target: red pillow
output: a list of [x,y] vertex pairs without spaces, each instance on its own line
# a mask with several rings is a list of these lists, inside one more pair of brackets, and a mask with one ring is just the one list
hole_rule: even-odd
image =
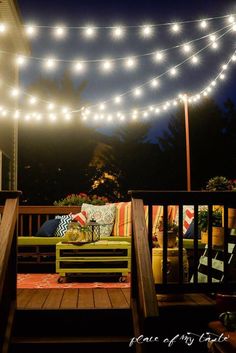
[[87,213],[86,211],[82,211],[82,212],[72,215],[72,219],[73,221],[77,221],[80,225],[80,226],[84,226],[87,222]]

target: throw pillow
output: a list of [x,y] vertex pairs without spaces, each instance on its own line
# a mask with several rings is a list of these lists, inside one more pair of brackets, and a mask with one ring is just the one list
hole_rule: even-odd
[[130,201],[128,202],[121,202],[115,203],[116,209],[115,221],[112,233],[113,236],[131,236],[132,234],[132,226],[131,207],[131,203]]
[[72,221],[72,216],[70,215],[65,215],[63,216],[56,216],[55,218],[60,220],[58,221],[60,221],[58,226],[55,232],[55,236],[60,237],[64,236],[64,235],[68,228],[69,223]]
[[36,236],[40,236],[45,237],[54,236],[54,234],[60,222],[60,219],[51,219],[46,221],[45,221],[37,232],[36,235]]
[[111,235],[112,229],[114,224],[115,216],[115,212],[116,208],[115,204],[101,205],[93,205],[84,203],[81,208],[81,212],[85,211],[87,214],[87,219],[89,223],[93,218],[100,226],[100,236],[103,237],[107,237]]
[[85,211],[81,211],[83,212],[80,212],[76,214],[72,214],[72,220],[78,222],[81,227],[83,227],[87,222],[87,212]]

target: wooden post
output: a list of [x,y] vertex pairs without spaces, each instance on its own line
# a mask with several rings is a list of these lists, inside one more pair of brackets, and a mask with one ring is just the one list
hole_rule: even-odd
[[190,191],[191,189],[191,177],[190,158],[190,148],[189,129],[189,121],[188,102],[188,98],[186,94],[184,96],[184,101],[185,119],[185,128],[186,146],[186,158],[187,176],[187,191]]

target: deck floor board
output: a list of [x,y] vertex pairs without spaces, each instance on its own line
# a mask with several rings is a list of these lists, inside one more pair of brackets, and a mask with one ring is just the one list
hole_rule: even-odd
[[94,309],[107,308],[105,309],[114,308],[118,309],[125,308],[129,308],[129,297],[130,289],[126,289],[112,288],[108,289],[102,288],[83,288],[77,289],[72,288],[68,289],[17,289],[17,309],[24,309],[58,310],[69,309]]

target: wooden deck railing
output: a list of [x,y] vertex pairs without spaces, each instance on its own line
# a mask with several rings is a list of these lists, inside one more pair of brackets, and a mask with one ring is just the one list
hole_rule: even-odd
[[[72,213],[76,213],[80,212],[81,208],[80,206],[18,206],[18,215],[17,232],[18,236],[34,236],[42,224],[48,219],[53,218],[57,215],[62,215]],[[3,211],[3,206],[0,206],[0,215]]]
[[16,306],[16,246],[17,242],[16,238],[15,227],[17,216],[18,196],[21,194],[18,192],[0,192],[0,202],[5,201],[5,204],[1,219],[0,228],[0,353],[7,353],[8,351],[12,325]]
[[[152,269],[151,258],[149,248],[147,232],[144,214],[144,209],[142,200],[133,200],[132,205],[132,217],[134,221],[133,224],[132,251],[131,285],[131,307],[133,312],[133,316],[135,333],[135,337],[139,337],[141,335],[150,334],[151,330],[156,326],[156,321],[158,317],[158,310],[154,282],[152,276]],[[145,345],[136,345],[137,352],[144,352],[146,348]]]
[[[150,256],[152,256],[152,216],[152,205],[163,205],[164,236],[163,253],[162,282],[155,285],[156,293],[186,293],[190,292],[207,293],[215,293],[221,291],[229,291],[236,290],[236,273],[234,278],[229,271],[229,253],[230,231],[228,228],[228,208],[236,208],[236,192],[170,192],[148,191],[130,191],[133,205],[140,204],[140,200],[143,200],[144,205],[148,205],[148,211],[149,217],[148,228],[149,250]],[[179,210],[178,223],[179,230],[178,247],[178,258],[179,274],[178,279],[173,283],[168,283],[167,242],[168,206],[177,205]],[[192,241],[193,262],[192,271],[192,278],[191,282],[185,282],[183,278],[183,205],[194,205],[194,238]],[[212,220],[213,206],[220,205],[223,210],[224,238],[224,246],[220,249],[223,259],[222,280],[218,282],[215,281],[213,275],[213,251],[217,250],[212,246]],[[199,257],[198,226],[198,214],[199,206],[207,206],[209,211],[208,224],[208,232],[207,259],[206,268],[207,266],[206,282],[200,282],[198,274]],[[138,217],[134,214],[133,220],[134,224],[134,229],[139,228],[138,234],[142,232],[146,239],[145,225],[140,226],[140,218],[142,212],[142,220],[144,216],[144,212],[140,207]],[[142,245],[140,257],[146,257],[146,250]],[[135,252],[139,251],[136,247]],[[140,241],[135,239],[135,242]],[[135,238],[138,236],[136,233]]]

